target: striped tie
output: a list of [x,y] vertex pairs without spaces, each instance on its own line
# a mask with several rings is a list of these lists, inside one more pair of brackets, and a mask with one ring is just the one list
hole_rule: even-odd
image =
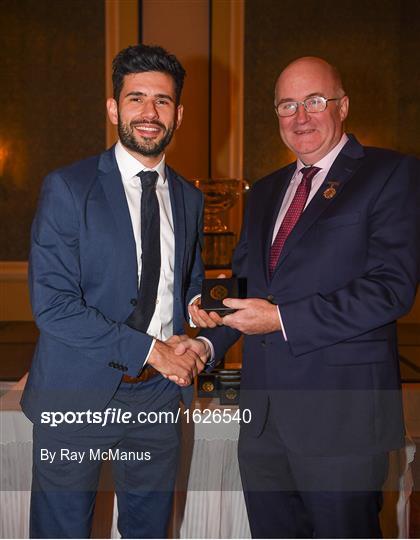
[[270,278],[271,277],[276,267],[279,257],[287,238],[293,229],[300,217],[305,207],[311,188],[312,179],[321,168],[316,167],[305,167],[300,170],[302,173],[302,179],[297,189],[293,199],[284,217],[270,250],[269,265]]

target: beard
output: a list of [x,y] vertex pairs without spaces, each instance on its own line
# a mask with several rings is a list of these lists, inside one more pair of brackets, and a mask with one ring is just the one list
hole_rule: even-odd
[[[118,120],[118,132],[121,143],[127,148],[144,156],[158,157],[168,145],[172,139],[175,128],[173,124],[168,127],[158,121],[153,121],[149,122],[145,121],[141,122],[132,122],[129,124],[123,124],[120,118]],[[143,139],[143,143],[137,140],[134,134],[135,125],[143,124],[156,125],[163,129],[164,133],[163,137],[159,141]]]

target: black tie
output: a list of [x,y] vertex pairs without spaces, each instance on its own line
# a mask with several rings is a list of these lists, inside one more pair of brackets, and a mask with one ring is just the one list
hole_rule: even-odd
[[132,313],[126,323],[139,331],[146,332],[155,310],[160,273],[161,260],[160,245],[160,224],[159,205],[156,193],[156,185],[158,174],[156,171],[141,171],[138,175],[142,183],[141,206],[141,244],[142,254],[141,275],[136,308]]

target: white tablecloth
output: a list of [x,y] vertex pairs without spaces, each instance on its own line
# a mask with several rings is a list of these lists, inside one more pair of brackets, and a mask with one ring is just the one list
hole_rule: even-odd
[[[239,423],[234,421],[226,423],[195,423],[193,427],[194,446],[188,480],[188,488],[184,514],[179,533],[180,538],[250,538],[250,532],[240,478],[237,456],[237,449],[239,433]],[[217,401],[197,400],[192,408],[224,409]],[[238,408],[229,406],[234,411]]]
[[20,409],[19,403],[22,390],[26,381],[26,376],[15,385],[4,395],[0,399],[0,538],[29,538],[29,514],[32,456],[32,424],[23,414]]
[[[179,502],[182,492],[176,496],[174,523],[171,534],[185,538],[246,538],[250,536],[243,495],[241,490],[236,453],[239,428],[236,424],[225,425],[212,423],[191,425],[184,442],[194,442],[188,480],[188,488],[184,504]],[[18,408],[19,392],[25,384],[23,379],[16,388],[1,398],[0,423],[0,538],[27,538],[32,458],[32,425]],[[385,537],[408,538],[409,498],[413,485],[409,464],[414,460],[415,445],[407,438],[406,449],[391,454],[390,473],[385,492],[385,504],[382,514]],[[114,519],[110,537],[119,537]],[[188,452],[184,452],[184,460],[189,461]],[[184,475],[188,468],[184,462]],[[417,401],[420,393],[415,394]]]

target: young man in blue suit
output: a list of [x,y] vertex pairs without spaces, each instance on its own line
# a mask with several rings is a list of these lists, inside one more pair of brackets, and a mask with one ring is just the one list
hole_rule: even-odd
[[173,335],[182,333],[189,303],[200,291],[203,269],[200,253],[203,204],[202,194],[166,165],[164,151],[181,122],[183,110],[180,100],[185,72],[178,60],[161,48],[138,45],[122,50],[113,61],[114,97],[107,100],[108,115],[112,123],[118,126],[119,142],[104,153],[53,172],[45,179],[33,225],[30,260],[30,286],[33,311],[40,335],[22,402],[23,411],[34,423],[34,459],[30,530],[31,537],[89,537],[102,458],[112,461],[118,504],[120,533],[127,538],[165,537],[170,511],[179,450],[178,410],[180,398],[191,400],[191,380],[205,365],[194,351],[176,354],[177,338]]
[[[352,136],[344,133],[343,126],[350,104],[336,69],[320,58],[306,57],[292,62],[279,76],[275,90],[275,108],[283,141],[295,154],[298,160],[255,183],[249,197],[241,237],[234,256],[233,273],[248,280],[248,300],[228,299],[224,304],[238,311],[222,318],[191,305],[190,312],[196,325],[215,328],[201,332],[213,344],[215,362],[240,335],[245,333],[240,407],[252,410],[252,423],[240,426],[239,461],[251,529],[253,537],[380,537],[378,514],[381,507],[381,488],[387,473],[387,452],[405,444],[397,347],[396,320],[408,312],[414,301],[419,270],[419,161],[388,150],[364,147]],[[185,339],[185,346],[204,353],[204,343]]]

